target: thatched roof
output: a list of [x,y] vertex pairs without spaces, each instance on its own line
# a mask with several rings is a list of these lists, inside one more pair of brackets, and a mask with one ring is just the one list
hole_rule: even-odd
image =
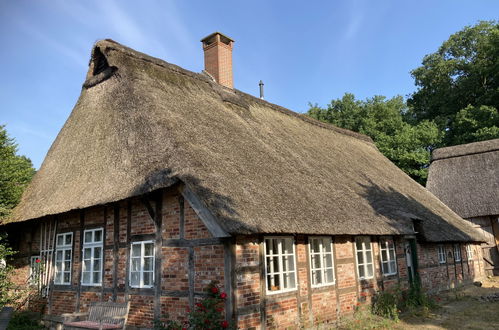
[[194,73],[135,51],[109,40],[96,42],[89,71],[80,98],[16,210],[12,221],[20,221],[116,201],[146,193],[181,181],[198,196],[226,232],[233,234],[268,233],[341,234],[413,234],[412,219],[421,219],[425,238],[431,241],[456,241],[481,240],[472,228],[424,188],[412,180],[379,152],[368,137],[319,122],[236,90],[229,90],[212,81],[207,75]]
[[463,218],[467,218],[499,214],[499,139],[485,141],[437,149],[433,153],[426,187]]

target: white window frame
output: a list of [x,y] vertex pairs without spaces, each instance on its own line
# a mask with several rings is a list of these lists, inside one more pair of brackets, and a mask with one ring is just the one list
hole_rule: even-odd
[[460,262],[462,260],[460,244],[454,244],[454,261],[456,262]]
[[[321,287],[335,284],[334,258],[333,241],[330,236],[314,236],[309,238],[309,254],[311,286],[314,287]],[[314,284],[314,272],[318,272],[322,273],[321,274],[322,283]],[[312,247],[313,247],[312,241],[320,239],[319,247],[319,251],[313,251]],[[332,282],[325,282],[326,278],[326,273],[330,268],[332,271]],[[319,268],[314,268],[313,260],[315,257],[319,258],[320,262]],[[325,259],[329,257],[331,260],[331,266],[327,268]],[[325,243],[330,245],[330,252],[327,252],[324,247]]]
[[[54,284],[59,285],[70,285],[72,276],[72,261],[73,253],[72,255],[73,243],[73,232],[67,232],[65,233],[57,234],[56,239],[55,263],[54,280]],[[64,273],[69,273],[69,280],[66,282],[64,282]],[[65,244],[67,235],[71,237],[71,244]],[[69,260],[65,260],[66,251],[70,250],[70,256]],[[57,260],[58,251],[62,251],[62,260]],[[58,276],[56,275],[60,272],[62,273],[61,277],[61,281],[57,282],[56,280]],[[65,264],[66,261],[69,261],[69,269],[66,269]],[[59,237],[62,237],[62,244],[58,244]],[[60,263],[61,270],[57,265]]]
[[474,256],[473,253],[472,245],[471,244],[467,244],[466,246],[467,258],[468,260],[472,260]]
[[446,262],[446,251],[444,245],[440,244],[437,248],[437,252],[439,264],[445,264]]
[[[374,264],[371,238],[368,236],[357,236],[354,243],[355,245],[355,254],[357,269],[357,273],[359,280],[363,280],[370,279],[374,278]],[[372,272],[372,276],[366,276],[369,263],[371,265]],[[363,258],[363,263],[359,265],[358,254],[361,251]],[[362,250],[357,250],[357,241],[359,241],[362,240]],[[359,270],[361,266],[364,270],[365,276],[360,276]],[[371,257],[371,263],[366,262],[368,253]],[[369,242],[368,247],[366,242]]]
[[[271,236],[269,237],[264,237],[264,258],[265,276],[266,294],[269,295],[286,292],[294,291],[298,289],[297,280],[297,272],[296,261],[295,244],[294,237],[290,236]],[[279,275],[279,281],[282,285],[284,282],[284,276],[285,274],[289,276],[290,272],[294,274],[294,287],[290,288],[281,288],[278,290],[269,290],[267,277],[273,275]],[[286,254],[282,253],[282,243],[279,241],[277,253],[273,253],[269,256],[267,253],[267,240],[273,240],[275,239],[290,239],[292,244],[293,251],[292,254]],[[275,271],[268,272],[267,261],[268,258],[274,258],[274,257],[278,258],[278,262],[279,270]],[[293,267],[294,267],[292,271],[283,271],[283,259],[285,262],[288,257],[293,256]],[[272,263],[269,267],[273,267]]]
[[[30,256],[30,265],[29,282],[32,286],[38,284],[39,279],[41,272],[41,259],[40,255]],[[36,260],[40,260],[37,264]]]
[[[131,242],[130,249],[130,256],[129,279],[129,283],[130,287],[135,288],[150,288],[154,287],[155,281],[155,257],[156,259],[155,243],[152,239],[147,241],[141,241]],[[145,248],[145,244],[153,244],[152,252],[153,250],[152,260],[153,258],[152,265],[152,271],[144,271],[144,263],[145,257],[152,257],[144,255]],[[132,282],[132,266],[132,262],[134,258],[140,258],[139,280],[139,285],[133,285]],[[152,272],[152,281],[151,285],[143,285],[144,272]],[[133,257],[133,246],[140,245],[140,257]]]
[[[82,270],[81,279],[81,286],[102,286],[102,273],[104,260],[104,250],[103,246],[104,236],[104,231],[102,227],[98,228],[84,230],[83,237],[83,245],[81,257],[81,261],[82,265],[81,270]],[[94,261],[100,259],[100,269],[96,271],[93,269]],[[85,249],[90,249],[90,259],[84,259],[84,253]],[[88,233],[92,233],[92,238],[91,242],[85,242],[86,234]],[[93,272],[99,272],[99,282],[94,282]],[[95,233],[101,231],[101,241],[95,241]],[[96,248],[100,248],[101,252],[100,258],[95,258],[95,252]],[[91,270],[85,270],[85,260],[89,260],[90,264]],[[89,282],[84,282],[84,273],[89,273]]]
[[[390,237],[382,237],[379,241],[380,250],[381,270],[384,276],[389,276],[397,274],[397,259],[394,239]],[[388,269],[389,271],[385,274],[383,266],[384,264],[388,264]],[[387,258],[388,259],[384,260],[383,255],[384,250]],[[389,251],[393,251],[393,258],[392,258]],[[393,265],[393,270],[392,268]]]

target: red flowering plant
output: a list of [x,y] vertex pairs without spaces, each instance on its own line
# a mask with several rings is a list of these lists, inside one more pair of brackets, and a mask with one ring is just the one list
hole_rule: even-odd
[[154,328],[157,330],[179,330],[187,329],[198,330],[205,329],[209,330],[230,329],[236,329],[235,325],[231,322],[225,319],[225,302],[227,298],[227,294],[221,291],[216,282],[212,282],[207,288],[205,298],[195,303],[194,308],[193,309],[187,308],[188,317],[188,321],[183,324],[179,322],[170,320],[165,322],[157,321],[154,322]]
[[189,323],[191,329],[235,329],[235,326],[230,322],[225,319],[225,301],[227,297],[226,293],[221,291],[217,283],[213,282],[206,289],[207,295],[204,299],[196,303],[194,310],[189,313]]

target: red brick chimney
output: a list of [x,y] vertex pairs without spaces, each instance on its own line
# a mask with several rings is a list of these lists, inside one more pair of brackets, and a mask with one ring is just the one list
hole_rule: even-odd
[[218,32],[215,32],[202,39],[204,53],[205,67],[205,71],[212,75],[216,82],[222,85],[232,89],[233,85],[232,58],[232,52],[234,40]]

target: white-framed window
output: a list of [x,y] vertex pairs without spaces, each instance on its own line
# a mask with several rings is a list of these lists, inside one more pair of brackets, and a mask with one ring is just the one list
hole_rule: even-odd
[[373,266],[373,262],[371,242],[370,237],[366,236],[355,237],[356,256],[358,275],[359,279],[368,279],[374,277]]
[[85,230],[83,236],[82,263],[82,273],[81,284],[88,286],[96,286],[101,285],[102,281],[103,251],[103,228],[93,229]]
[[438,259],[440,264],[442,264],[446,263],[446,256],[445,249],[444,245],[438,245]]
[[454,260],[457,262],[461,261],[461,253],[460,246],[459,244],[455,244],[454,247]]
[[392,238],[381,238],[380,243],[381,261],[382,271],[384,275],[393,275],[397,273],[396,256],[394,243]]
[[30,268],[29,283],[33,285],[38,284],[39,278],[40,280],[41,263],[41,259],[39,255],[35,256],[31,256],[30,261]]
[[130,265],[130,286],[136,288],[151,288],[154,284],[154,265],[155,261],[154,242],[152,241],[131,242]]
[[333,246],[331,237],[310,237],[309,240],[310,266],[312,283],[312,287],[316,287],[328,285],[335,283],[333,263]]
[[265,261],[265,269],[267,292],[269,294],[281,292],[291,291],[296,289],[296,266],[294,240],[292,237],[266,237],[264,241]]
[[55,263],[55,268],[54,283],[60,285],[69,285],[71,280],[72,251],[73,235],[72,231],[67,233],[62,233],[57,235],[56,240]]
[[467,258],[468,260],[472,260],[473,258],[473,251],[472,246],[471,244],[467,244],[466,246]]

